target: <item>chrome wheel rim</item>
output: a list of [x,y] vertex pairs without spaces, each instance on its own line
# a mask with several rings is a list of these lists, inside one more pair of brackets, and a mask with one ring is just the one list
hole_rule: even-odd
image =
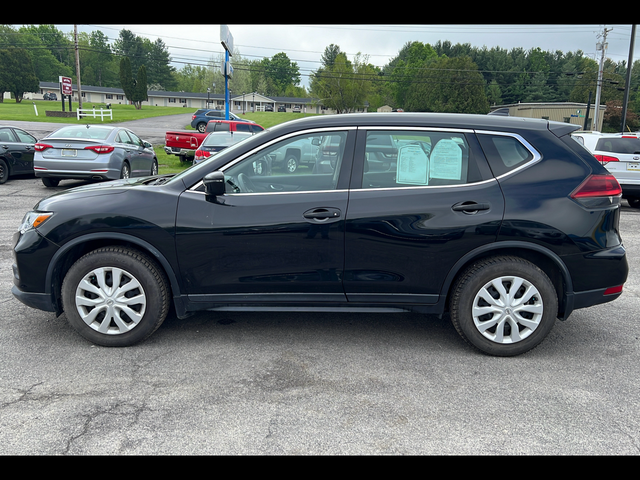
[[101,267],[92,270],[81,280],[76,290],[75,301],[77,310],[82,319],[86,324],[97,332],[109,335],[118,335],[130,331],[137,326],[142,319],[146,310],[147,300],[143,287],[133,275],[122,269],[114,267]]
[[510,344],[519,342],[530,336],[539,326],[543,316],[544,308],[542,297],[536,287],[530,282],[525,279],[514,276],[504,276],[492,280],[484,285],[475,296],[472,307],[473,322],[478,331],[486,338],[496,343],[503,344]]
[[292,173],[296,170],[297,164],[296,160],[294,159],[290,159],[287,161],[287,165],[286,167],[288,171],[288,172]]

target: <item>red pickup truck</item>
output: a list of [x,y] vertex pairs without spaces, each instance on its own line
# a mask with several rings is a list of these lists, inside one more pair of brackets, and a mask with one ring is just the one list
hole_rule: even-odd
[[165,144],[164,149],[167,154],[172,155],[177,155],[182,162],[192,161],[194,156],[195,152],[209,133],[216,131],[237,131],[253,133],[257,133],[265,129],[256,123],[228,120],[210,120],[204,133],[196,131],[170,131],[165,133]]

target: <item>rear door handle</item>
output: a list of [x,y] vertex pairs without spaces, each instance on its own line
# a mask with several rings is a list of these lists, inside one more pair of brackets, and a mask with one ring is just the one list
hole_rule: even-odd
[[474,214],[479,211],[488,210],[490,209],[490,204],[486,203],[479,203],[471,201],[463,202],[453,205],[452,208],[453,211],[461,211],[468,214]]
[[336,208],[324,207],[319,207],[307,211],[303,213],[304,218],[318,222],[330,222],[337,221],[340,217],[340,210]]

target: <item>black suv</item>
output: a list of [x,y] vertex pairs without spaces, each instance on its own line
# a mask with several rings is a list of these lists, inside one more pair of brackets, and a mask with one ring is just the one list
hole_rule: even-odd
[[[463,338],[485,353],[503,356],[519,355],[540,343],[558,318],[567,319],[573,310],[611,301],[619,297],[629,269],[619,230],[621,186],[591,154],[569,136],[576,126],[533,119],[451,114],[365,114],[313,116],[285,123],[231,146],[215,156],[176,175],[123,180],[75,188],[44,199],[28,212],[14,239],[14,295],[26,305],[59,314],[64,311],[70,324],[86,339],[104,346],[128,346],[149,337],[161,324],[172,307],[179,319],[195,311],[237,309],[252,310],[420,312],[439,315],[447,313]],[[294,175],[255,168],[275,151],[302,140],[330,146],[326,169],[312,169]],[[380,168],[380,152],[386,154],[384,168]]]

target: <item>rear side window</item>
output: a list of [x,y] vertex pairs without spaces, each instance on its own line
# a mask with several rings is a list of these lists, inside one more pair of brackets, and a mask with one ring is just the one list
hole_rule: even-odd
[[633,137],[622,137],[618,138],[603,138],[599,139],[596,146],[596,150],[622,154],[629,154],[640,153],[640,139]]
[[229,123],[221,122],[209,122],[206,131],[209,132],[215,132],[230,131],[230,125]]
[[516,169],[535,159],[539,155],[535,155],[533,151],[524,145],[522,141],[516,137],[507,135],[479,134],[478,138],[493,172],[496,177],[500,176]]
[[366,138],[362,188],[396,188],[400,187],[456,185],[476,182],[482,180],[481,176],[477,168],[464,133],[437,131],[422,131],[375,130],[367,132]]

